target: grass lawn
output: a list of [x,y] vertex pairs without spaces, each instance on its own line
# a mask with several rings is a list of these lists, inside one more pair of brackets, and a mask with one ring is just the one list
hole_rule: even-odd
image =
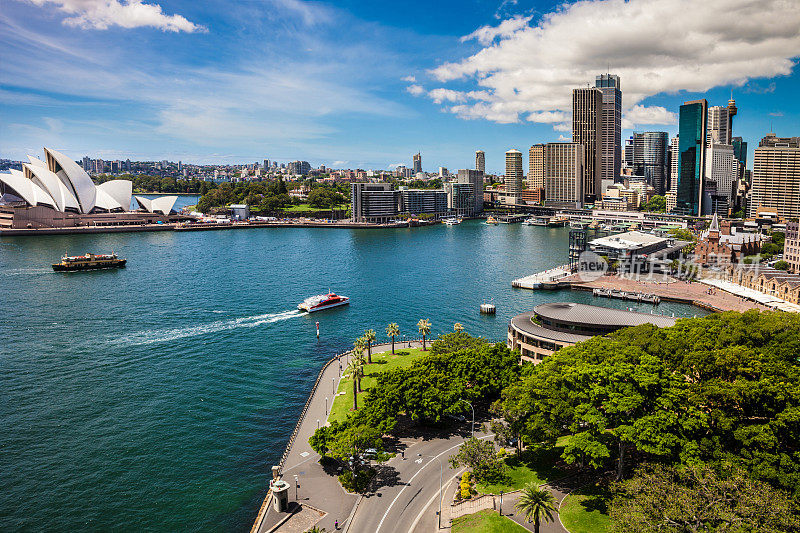
[[506,517],[500,516],[498,512],[493,510],[484,510],[477,513],[463,516],[453,520],[451,533],[523,533],[529,531]]
[[[362,390],[358,398],[358,405],[359,409],[363,406],[363,402],[366,397],[366,392],[376,384],[376,376],[383,372],[397,368],[410,366],[411,362],[422,355],[429,353],[418,348],[401,350],[397,342],[396,354],[392,355],[390,350],[385,353],[373,353],[372,358],[373,363],[364,366],[364,376],[361,381]],[[335,399],[329,417],[330,421],[344,421],[353,408],[353,389],[352,380],[347,376],[340,381],[337,391],[346,393],[338,396]],[[345,358],[341,360],[344,367]]]
[[572,533],[603,533],[611,531],[611,521],[607,511],[611,496],[606,487],[598,485],[591,485],[574,492],[567,496],[563,502],[560,512],[561,519],[565,527]]
[[[297,205],[293,205],[289,207],[283,208],[283,211],[288,212],[309,212],[330,211],[330,208],[316,208],[312,207],[307,203]],[[334,208],[336,209],[345,209],[350,206],[343,204],[341,205]]]
[[508,479],[505,483],[489,484],[480,484],[476,487],[479,492],[496,494],[501,491],[506,492],[521,489],[528,483],[541,484],[566,475],[564,471],[558,467],[559,460],[568,437],[560,437],[554,448],[547,450],[536,450],[526,451],[518,456],[509,456],[506,460]]

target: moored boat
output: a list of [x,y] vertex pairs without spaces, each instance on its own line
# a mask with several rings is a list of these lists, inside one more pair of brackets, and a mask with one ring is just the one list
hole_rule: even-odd
[[298,305],[298,310],[309,312],[309,313],[349,304],[349,297],[337,295],[334,293],[329,293],[327,294],[317,295],[308,298]]
[[52,264],[53,270],[58,272],[73,271],[94,270],[114,268],[123,268],[126,264],[126,259],[120,259],[115,253],[109,254],[94,254],[88,253],[81,256],[69,256],[65,254],[59,263]]
[[494,217],[493,216],[489,216],[486,220],[486,222],[484,223],[491,225],[496,225],[498,224],[498,220]]
[[459,218],[453,217],[451,218],[447,218],[443,220],[443,223],[447,225],[456,225],[461,223],[463,219]]

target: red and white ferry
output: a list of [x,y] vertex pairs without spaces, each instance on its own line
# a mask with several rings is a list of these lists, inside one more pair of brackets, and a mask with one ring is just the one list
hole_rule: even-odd
[[308,298],[298,305],[298,309],[309,313],[335,307],[349,304],[349,298],[344,296],[337,295],[333,293],[329,293],[310,297]]

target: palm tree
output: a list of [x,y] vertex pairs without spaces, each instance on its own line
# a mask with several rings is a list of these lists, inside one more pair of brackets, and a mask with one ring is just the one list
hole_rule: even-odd
[[540,521],[548,522],[554,521],[553,512],[556,511],[555,502],[552,493],[545,489],[540,489],[536,484],[528,484],[522,489],[519,500],[515,505],[516,509],[524,514],[528,522],[533,521],[535,533],[539,532]]
[[365,360],[363,350],[363,348],[359,349],[358,348],[354,350],[352,358],[357,364],[357,371],[355,377],[357,380],[358,392],[362,392],[361,384],[361,380],[364,376],[364,370]]
[[371,355],[371,347],[372,343],[376,340],[376,334],[374,330],[370,329],[365,331],[364,336],[363,336],[366,341],[368,353],[368,364],[372,364]]
[[354,342],[354,347],[353,354],[357,351],[359,351],[363,352],[366,348],[367,342],[364,336],[362,336],[357,338]]
[[454,331],[458,333],[462,332],[464,329],[463,325],[460,323],[455,323],[454,326]]
[[344,371],[349,372],[352,379],[353,387],[353,410],[358,410],[357,401],[358,388],[357,384],[360,365],[359,361],[353,357]]
[[394,323],[390,323],[386,329],[386,335],[392,338],[392,354],[395,354],[395,336],[399,334],[400,330],[398,324]]
[[421,319],[417,324],[419,332],[422,336],[423,340],[423,351],[426,351],[426,336],[430,333],[431,327],[429,319]]

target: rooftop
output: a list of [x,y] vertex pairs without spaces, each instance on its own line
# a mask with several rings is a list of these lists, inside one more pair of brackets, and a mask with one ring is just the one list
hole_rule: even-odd
[[667,239],[662,237],[637,231],[630,231],[624,233],[598,238],[589,242],[590,246],[601,246],[609,248],[622,249],[633,249],[642,247],[667,241]]
[[669,327],[675,325],[676,319],[669,317],[590,305],[567,302],[540,304],[534,308],[534,312],[541,317],[564,323],[579,324],[598,326],[608,326],[625,327],[636,326],[649,323],[661,327]]

